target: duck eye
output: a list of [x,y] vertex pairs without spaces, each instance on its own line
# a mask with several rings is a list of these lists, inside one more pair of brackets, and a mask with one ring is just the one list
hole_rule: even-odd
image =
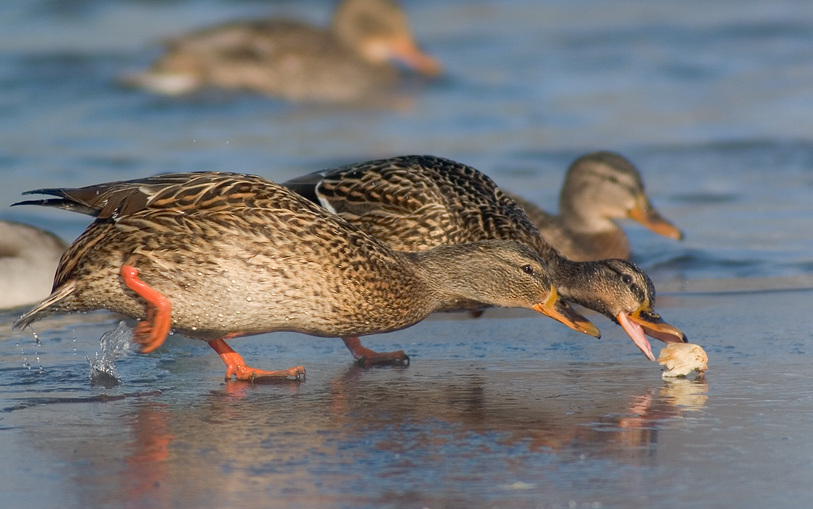
[[629,275],[628,274],[624,274],[622,277],[622,281],[627,285],[631,285],[633,281],[632,277]]
[[530,265],[524,265],[522,268],[522,269],[526,274],[533,275],[535,271],[534,272],[534,268]]

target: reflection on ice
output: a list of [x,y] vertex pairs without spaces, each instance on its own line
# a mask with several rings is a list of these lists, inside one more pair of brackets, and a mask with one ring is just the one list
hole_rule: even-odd
[[660,391],[660,398],[665,402],[675,407],[679,407],[687,411],[698,411],[705,407],[708,399],[708,384],[703,376],[700,376],[695,380],[684,378],[673,378],[665,381],[663,386]]

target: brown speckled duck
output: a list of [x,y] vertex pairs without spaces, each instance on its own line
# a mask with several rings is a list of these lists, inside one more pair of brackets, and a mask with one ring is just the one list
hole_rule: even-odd
[[[666,342],[686,342],[685,335],[678,329],[664,322],[654,310],[655,290],[650,278],[634,264],[620,259],[580,262],[564,258],[545,240],[520,206],[498,188],[491,179],[474,168],[449,160],[432,156],[403,156],[387,159],[370,161],[317,172],[288,181],[285,185],[363,229],[398,251],[420,251],[442,245],[493,239],[518,241],[534,248],[546,262],[553,283],[563,298],[599,312],[621,325],[639,349],[651,360],[655,360],[646,334]],[[456,303],[458,309],[472,308],[471,303]]]
[[677,240],[683,239],[682,232],[662,217],[650,202],[645,193],[642,178],[633,164],[623,156],[612,152],[600,151],[584,155],[575,160],[568,169],[560,194],[558,216],[550,214],[523,198],[507,193],[524,208],[528,216],[540,231],[545,239],[563,255],[573,260],[596,260],[610,258],[630,259],[631,252],[627,236],[614,220],[628,218],[636,221],[656,233]]
[[170,43],[166,53],[156,61],[148,71],[125,77],[123,81],[127,84],[166,94],[183,94],[205,88],[255,92],[294,101],[339,102],[356,102],[396,84],[400,76],[395,62],[424,75],[434,76],[440,73],[440,63],[421,51],[414,42],[406,15],[396,3],[390,0],[343,0],[337,7],[330,27],[325,29],[290,20],[270,19],[229,23],[196,31],[177,38]]
[[434,311],[460,300],[482,301],[491,305],[532,308],[586,333],[599,334],[593,325],[560,300],[548,277],[545,265],[537,253],[520,243],[493,241],[439,247],[419,253],[398,253],[366,233],[278,184],[256,176],[210,172],[169,174],[73,189],[42,189],[31,193],[52,195],[58,198],[21,202],[62,208],[97,216],[94,222],[66,251],[57,270],[52,294],[16,321],[15,328],[24,327],[49,313],[107,309],[139,319],[134,338],[146,353],[160,347],[171,328],[188,337],[207,341],[227,365],[226,378],[286,377],[304,374],[302,366],[280,371],[252,369],[224,341],[229,338],[275,331],[293,331],[319,336],[350,337],[396,330],[412,325]]

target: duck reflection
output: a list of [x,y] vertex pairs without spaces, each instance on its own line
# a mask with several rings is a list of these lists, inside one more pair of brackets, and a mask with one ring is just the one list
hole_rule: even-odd
[[125,478],[127,479],[126,501],[125,508],[147,507],[170,507],[171,503],[166,483],[170,456],[170,446],[175,436],[170,430],[170,410],[167,405],[150,402],[138,412],[132,422],[132,439],[126,446],[130,452],[126,462]]
[[[307,383],[292,381],[271,386],[228,382],[196,404],[181,409],[147,403],[131,423],[128,471],[123,481],[132,502],[193,500],[227,503],[232,495],[254,488],[265,495],[281,490],[297,494],[331,492],[326,486],[397,475],[439,462],[491,458],[492,468],[527,472],[529,456],[543,454],[572,458],[586,455],[637,466],[649,466],[657,452],[659,431],[676,425],[684,414],[704,408],[709,387],[705,379],[661,381],[633,393],[625,393],[618,384],[607,384],[614,370],[604,369],[596,382],[571,393],[580,380],[591,378],[590,370],[582,368],[552,369],[545,373],[472,371],[433,383],[406,371],[389,370],[384,383],[368,371],[354,366],[315,391],[305,390]],[[603,383],[609,386],[597,396],[594,389]],[[327,502],[319,497],[309,502]]]
[[[331,378],[263,385],[227,382],[198,398],[176,391],[108,402],[106,422],[65,427],[65,421],[88,412],[60,412],[59,425],[51,425],[33,441],[38,448],[65,461],[70,471],[66,490],[87,504],[105,501],[129,507],[228,506],[236,502],[268,504],[273,499],[315,506],[382,503],[403,487],[432,478],[510,484],[518,480],[540,488],[556,482],[550,471],[586,460],[648,468],[657,459],[659,433],[680,425],[683,415],[705,408],[709,384],[705,379],[664,381],[618,375],[619,365],[578,363],[538,368],[537,363],[492,366],[462,361],[452,366],[447,362],[423,361],[420,368],[367,370],[353,366]],[[452,501],[412,494],[425,503],[442,506]],[[467,501],[455,490],[455,503],[478,505],[476,497]],[[76,447],[76,442],[86,440],[93,433],[94,447]],[[623,475],[636,475],[635,470],[622,469]]]

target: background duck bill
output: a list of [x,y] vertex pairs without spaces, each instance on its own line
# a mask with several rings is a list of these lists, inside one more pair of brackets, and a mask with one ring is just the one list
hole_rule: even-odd
[[442,69],[439,61],[420,50],[412,40],[399,40],[392,48],[392,58],[408,68],[420,74],[427,76],[437,76],[441,73]]
[[663,236],[677,240],[682,240],[683,236],[682,232],[668,221],[662,217],[658,211],[644,198],[639,200],[635,207],[628,212],[628,217],[644,226],[655,233]]

